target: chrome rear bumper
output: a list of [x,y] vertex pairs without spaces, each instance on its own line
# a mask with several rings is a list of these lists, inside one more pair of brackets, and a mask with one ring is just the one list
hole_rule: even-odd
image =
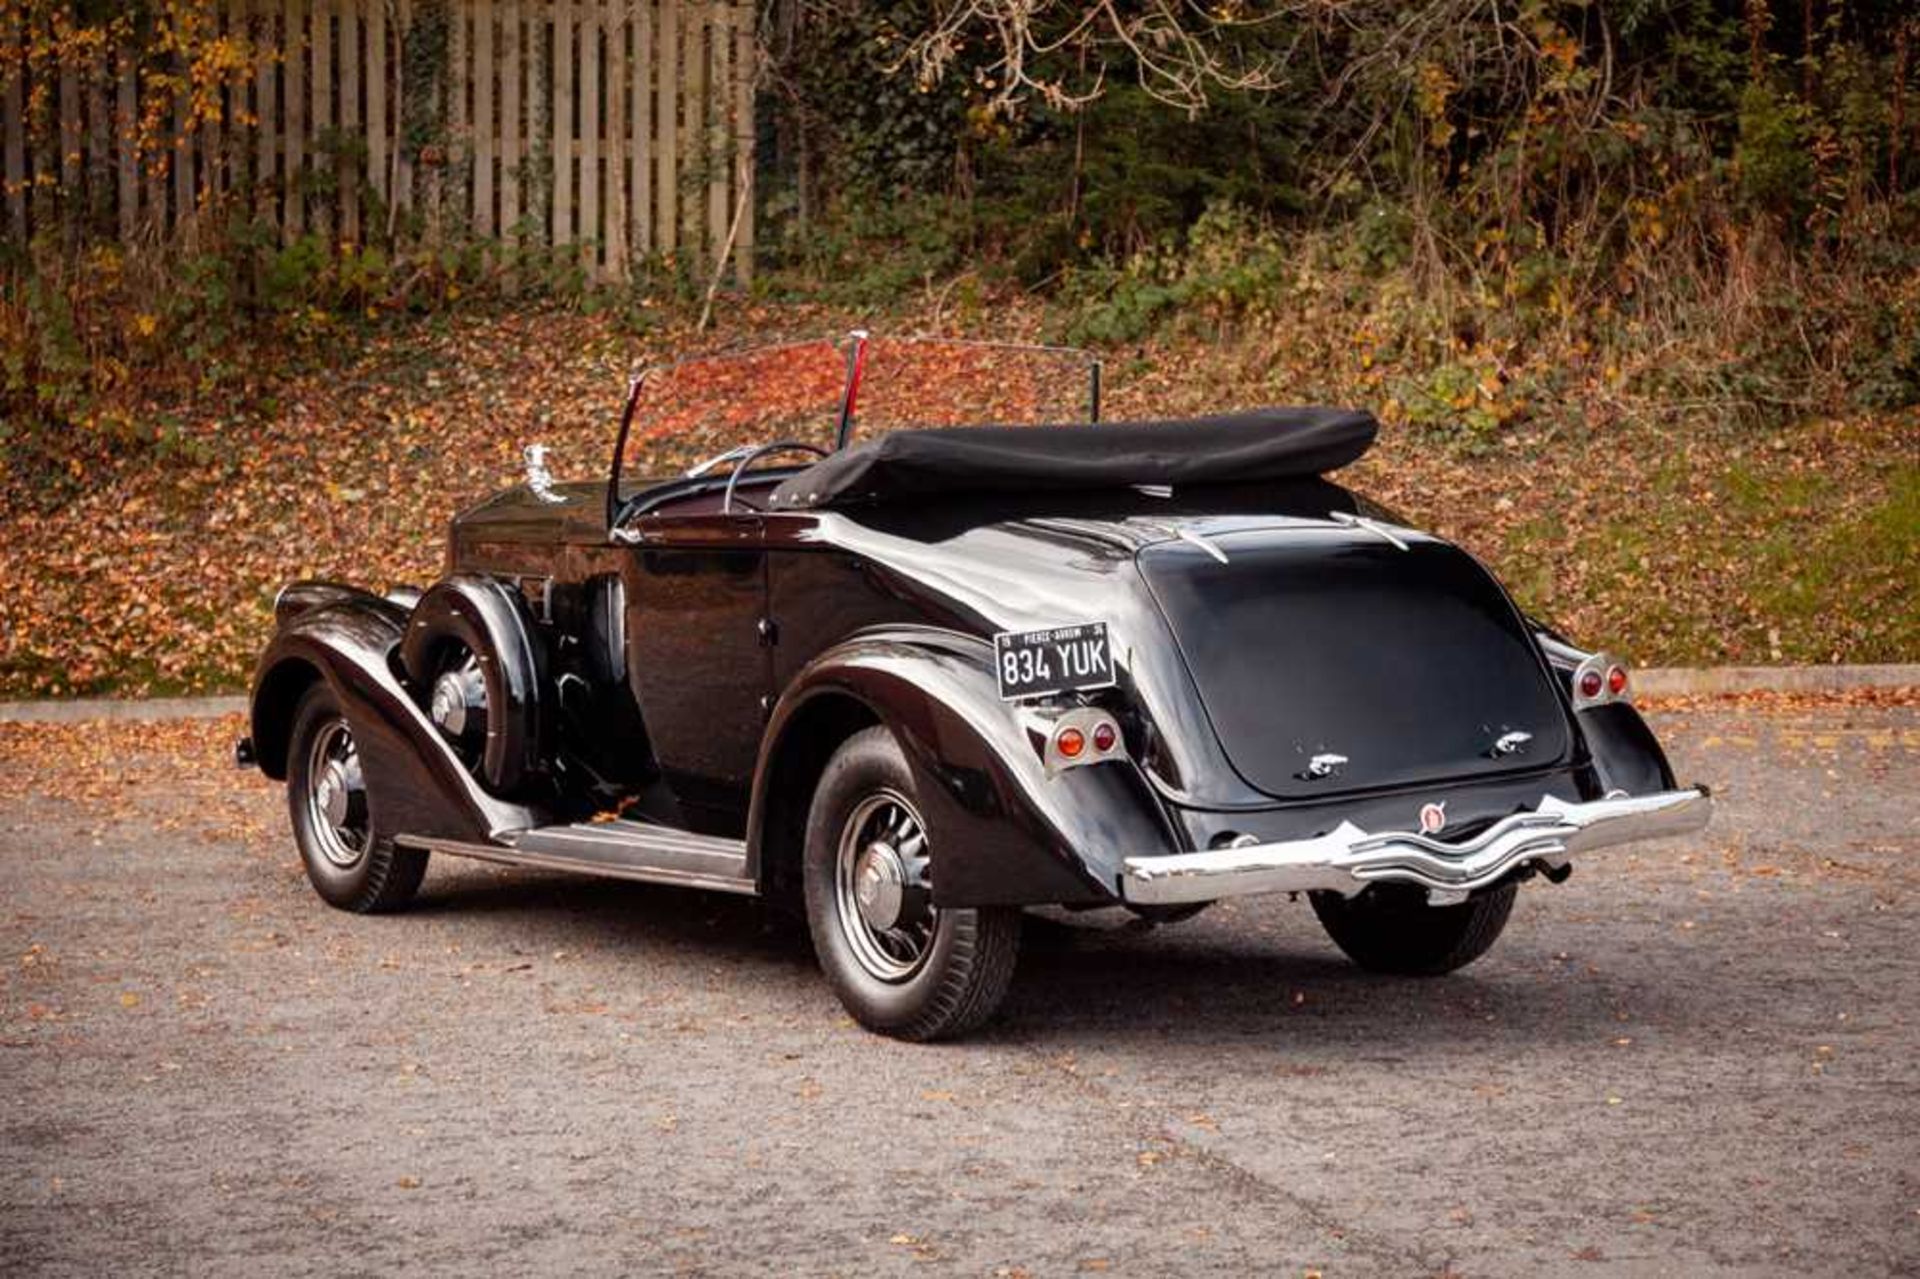
[[1547,795],[1537,809],[1504,817],[1479,834],[1456,845],[1411,832],[1366,833],[1347,821],[1328,834],[1308,839],[1168,855],[1127,857],[1119,879],[1123,900],[1143,905],[1205,902],[1224,897],[1281,891],[1332,890],[1348,896],[1374,882],[1407,882],[1444,894],[1459,894],[1493,884],[1517,867],[1535,861],[1556,867],[1574,854],[1619,844],[1687,834],[1707,826],[1712,802],[1705,787],[1571,804]]

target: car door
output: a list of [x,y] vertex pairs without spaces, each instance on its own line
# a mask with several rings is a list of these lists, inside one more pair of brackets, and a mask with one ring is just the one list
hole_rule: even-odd
[[628,618],[627,669],[664,779],[691,828],[717,834],[744,834],[747,802],[767,710],[771,671],[766,635],[766,559],[759,516],[703,514],[649,518],[623,569]]

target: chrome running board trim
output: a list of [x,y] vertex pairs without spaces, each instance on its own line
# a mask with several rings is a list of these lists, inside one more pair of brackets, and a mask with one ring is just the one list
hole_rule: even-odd
[[1315,838],[1169,855],[1125,858],[1118,886],[1125,901],[1146,904],[1178,904],[1210,901],[1229,896],[1285,891],[1328,890],[1351,896],[1373,882],[1403,882],[1451,895],[1490,886],[1520,866],[1535,860],[1555,867],[1574,854],[1625,843],[1682,835],[1705,828],[1711,816],[1711,798],[1704,787],[1634,797],[1622,796],[1574,804],[1546,795],[1537,809],[1509,816],[1457,845],[1410,832],[1366,833],[1348,821]]
[[504,864],[755,896],[759,887],[746,873],[746,847],[743,841],[700,834],[638,822],[620,821],[539,827],[502,834],[500,845],[401,834],[395,842],[424,850]]

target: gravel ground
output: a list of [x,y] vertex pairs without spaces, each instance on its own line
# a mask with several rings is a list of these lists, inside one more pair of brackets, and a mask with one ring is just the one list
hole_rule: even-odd
[[1466,972],[1431,982],[1366,977],[1343,963],[1302,905],[1256,898],[1159,931],[1034,929],[1012,1001],[991,1031],[955,1046],[907,1047],[856,1030],[819,979],[803,939],[744,901],[436,860],[417,910],[365,919],[326,910],[304,885],[277,787],[219,766],[238,723],[0,726],[0,1273],[511,1271],[1052,1274],[1242,1271],[1342,1274],[1896,1273],[1920,1266],[1920,711],[1910,705],[1761,707],[1686,708],[1659,717],[1682,775],[1715,784],[1723,807],[1705,836],[1591,860],[1564,887],[1528,886],[1502,943]]

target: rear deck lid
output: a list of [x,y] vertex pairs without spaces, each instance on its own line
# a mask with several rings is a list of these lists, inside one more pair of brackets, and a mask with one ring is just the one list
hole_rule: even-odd
[[[1201,534],[1148,545],[1137,562],[1181,649],[1223,750],[1246,782],[1276,797],[1295,799],[1540,768],[1563,760],[1572,744],[1565,710],[1520,616],[1499,586],[1469,555],[1437,539],[1395,529],[1402,546],[1369,530],[1303,520],[1282,526]],[[1344,757],[1315,777],[1314,757]]]

